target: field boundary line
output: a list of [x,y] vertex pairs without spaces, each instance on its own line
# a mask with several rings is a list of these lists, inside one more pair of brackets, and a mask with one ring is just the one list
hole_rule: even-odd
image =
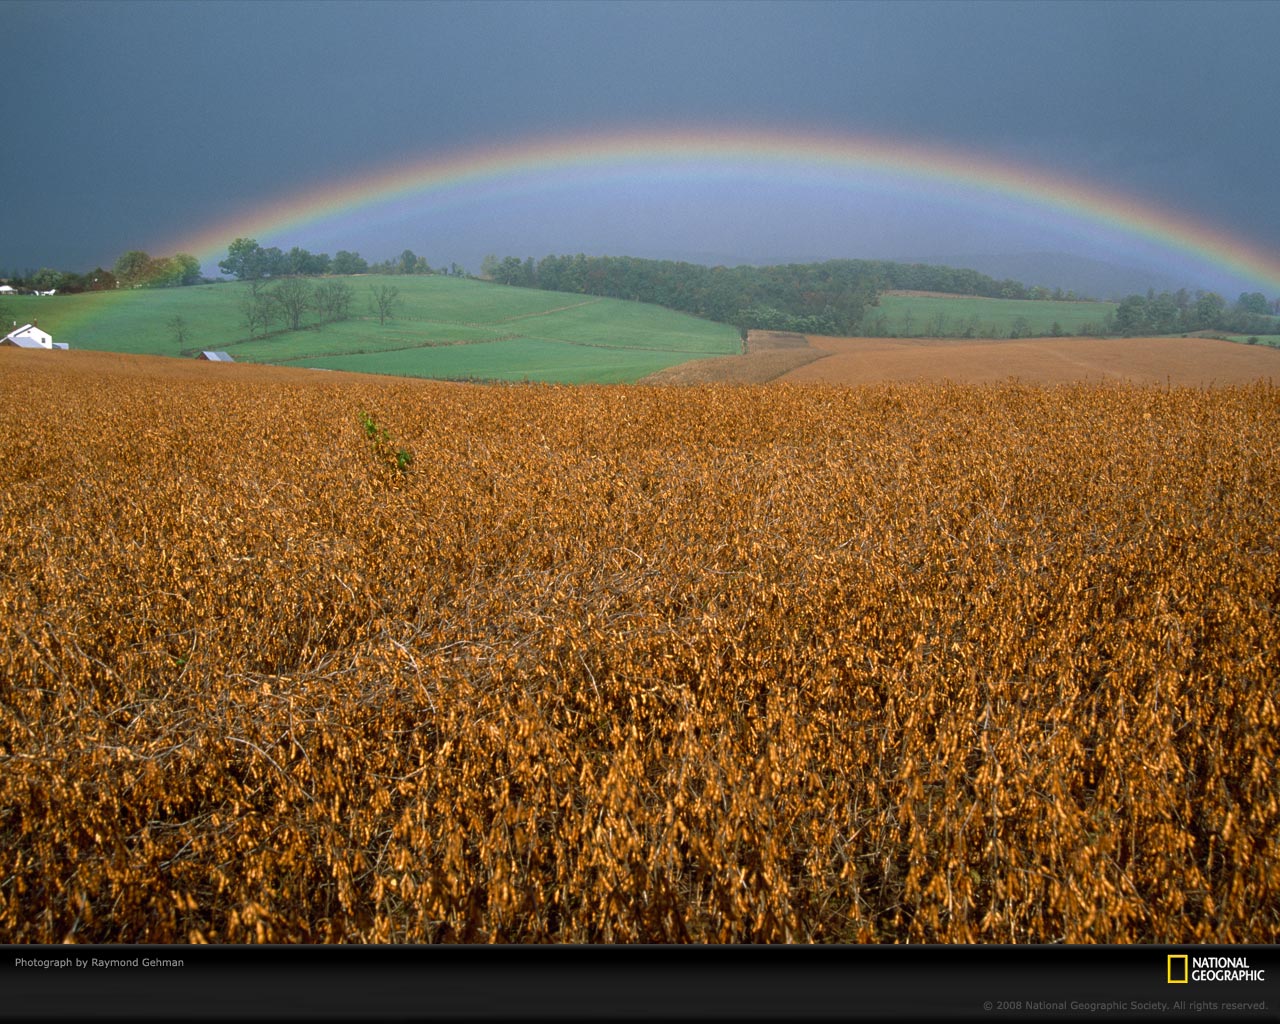
[[696,350],[664,348],[636,345],[612,345],[599,342],[584,342],[525,335],[518,335],[526,340],[580,347],[587,347],[613,351],[631,351],[680,354],[690,354],[698,356],[715,357],[730,355],[737,355],[737,353],[709,352],[703,352]]
[[495,343],[504,343],[521,340],[524,336],[517,334],[508,334],[490,338],[434,341],[408,345],[400,345],[372,350],[346,350],[315,354],[307,354],[274,360],[275,366],[298,362],[302,360],[354,356],[374,356],[385,353],[400,352],[417,349],[454,347]]
[[487,322],[488,323],[507,323],[520,320],[539,317],[599,303],[603,301],[603,297],[596,297],[582,302],[570,304],[542,311],[516,315]]

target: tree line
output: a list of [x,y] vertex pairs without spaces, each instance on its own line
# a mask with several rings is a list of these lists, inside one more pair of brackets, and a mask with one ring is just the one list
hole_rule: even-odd
[[263,247],[254,238],[237,238],[229,245],[227,257],[217,264],[221,271],[239,280],[257,280],[290,277],[347,276],[360,274],[413,275],[444,274],[450,276],[466,276],[466,271],[454,262],[448,268],[434,269],[425,258],[406,248],[397,258],[371,263],[355,252],[340,250],[332,257],[324,253],[313,253],[296,246],[285,252],[277,247]]
[[842,260],[763,267],[708,267],[682,262],[624,257],[592,257],[581,254],[528,258],[487,256],[482,263],[482,275],[499,283],[649,302],[747,329],[783,330],[817,334],[846,334],[856,332],[885,290],[916,290],[991,297],[1079,299],[1075,293],[1028,286],[1012,280],[997,280],[973,270],[927,265],[865,260]]
[[1242,293],[1234,304],[1230,304],[1218,293],[1198,291],[1194,294],[1182,289],[1175,292],[1149,290],[1146,295],[1131,295],[1121,300],[1105,332],[1129,336],[1176,334],[1210,330],[1252,335],[1280,334],[1280,321],[1272,313],[1280,313],[1280,300],[1269,302],[1261,292]]
[[11,286],[41,291],[55,290],[67,294],[108,290],[124,287],[170,287],[197,284],[203,280],[199,261],[190,254],[178,253],[171,256],[153,257],[141,250],[132,250],[121,255],[110,270],[100,267],[84,273],[57,270],[49,267],[1,275]]
[[[370,263],[356,252],[340,251],[333,257],[323,253],[313,253],[296,246],[285,252],[277,247],[263,248],[255,240],[241,238],[232,242],[227,258],[218,264],[220,270],[240,280],[275,279],[290,277],[343,276],[361,274],[443,274],[451,276],[467,276],[467,272],[455,262],[438,269],[431,267],[427,260],[406,249],[396,258]],[[48,268],[0,271],[0,280],[16,288],[73,294],[82,292],[144,287],[179,287],[214,282],[202,275],[200,261],[188,253],[179,253],[168,256],[153,256],[142,250],[130,250],[119,257],[110,269],[99,267],[84,273]]]
[[[548,256],[543,259],[485,256],[480,275],[502,284],[649,302],[746,329],[782,330],[813,334],[889,333],[887,322],[873,313],[881,293],[898,289],[1006,299],[1089,301],[1074,292],[995,279],[970,269],[868,260],[845,260],[763,267],[708,267],[683,262],[577,254]],[[1280,334],[1280,324],[1270,313],[1280,314],[1280,299],[1270,302],[1261,292],[1245,293],[1231,306],[1217,293],[1180,291],[1128,296],[1102,323],[1085,325],[1089,334],[1151,335],[1213,330],[1246,334]],[[979,330],[978,325],[966,323],[957,328],[961,335]],[[1029,332],[1030,324],[1014,325],[1015,337]]]
[[[239,308],[241,323],[251,338],[270,332],[274,328],[297,331],[305,327],[321,328],[326,324],[351,319],[355,293],[349,282],[331,278],[315,283],[298,276],[287,276],[270,283],[261,277],[248,279],[249,288],[241,297]],[[386,284],[370,285],[369,310],[383,324],[393,317],[400,304],[399,288]]]
[[482,275],[499,283],[652,303],[743,328],[758,328],[805,331],[809,333],[840,333],[858,323],[867,307],[876,303],[875,282],[856,261],[831,261],[827,263],[770,267],[709,267],[683,262],[577,254],[573,256],[548,256],[540,260],[487,256],[482,263]]

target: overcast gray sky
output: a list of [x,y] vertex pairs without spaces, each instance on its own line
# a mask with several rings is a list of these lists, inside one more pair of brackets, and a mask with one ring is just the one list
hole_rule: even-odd
[[[1280,2],[784,2],[288,2],[79,2],[0,0],[8,70],[2,122],[7,151],[0,177],[0,271],[43,266],[82,271],[221,222],[261,202],[465,147],[531,141],[550,135],[693,126],[885,136],[966,149],[1071,175],[1089,186],[1121,190],[1280,254]],[[617,196],[604,185],[584,196],[554,191],[435,211],[428,200],[412,217],[308,228],[307,237],[259,241],[385,259],[408,247],[435,263],[457,260],[475,271],[484,252],[535,256],[572,251],[725,259],[873,257],[1070,247],[1083,254],[1140,258],[1023,224],[949,210],[935,198],[858,210],[856,189],[829,196],[812,187],[765,192],[669,182],[670,195],[646,194],[663,216],[611,216]]]

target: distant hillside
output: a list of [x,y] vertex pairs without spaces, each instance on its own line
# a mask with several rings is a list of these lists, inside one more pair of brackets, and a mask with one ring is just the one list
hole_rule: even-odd
[[[1195,283],[1138,268],[1065,253],[1034,252],[1030,253],[941,253],[901,256],[871,261],[968,269],[996,280],[1014,280],[1029,288],[1038,286],[1104,301],[1116,301],[1130,294],[1145,294],[1148,290],[1176,292],[1180,288],[1196,291]],[[813,257],[782,253],[766,256],[716,251],[673,251],[653,254],[654,258],[710,266],[741,266],[765,267],[816,262]]]
[[881,295],[877,306],[865,316],[860,335],[879,337],[910,337],[986,339],[1076,335],[1094,336],[1112,333],[1117,306],[1111,303],[1087,301],[1064,301],[890,293]]
[[[22,296],[5,300],[21,323],[33,320],[73,348],[191,358],[203,349],[225,350],[238,362],[266,363],[442,379],[526,380],[569,383],[631,381],[687,360],[740,352],[741,339],[735,328],[648,304],[550,292],[534,292],[450,275],[294,278],[258,284],[261,296],[267,298],[267,320],[249,328],[246,311],[255,298],[250,282],[153,289],[127,289],[62,296]],[[268,298],[286,286],[305,290],[299,326],[293,330]],[[317,300],[323,289],[343,288],[348,300],[345,314],[322,321]],[[373,313],[372,294],[382,288],[397,289],[387,317]]]
[[942,266],[962,266],[996,278],[1010,278],[1031,287],[1037,286],[1074,292],[1080,296],[1106,301],[1116,301],[1130,294],[1144,294],[1149,290],[1174,292],[1183,287],[1194,290],[1189,283],[1170,276],[1094,259],[1062,253],[1036,252],[1008,254],[963,253],[910,258],[901,261]]
[[771,266],[713,266],[621,256],[590,256],[580,254],[543,257],[485,257],[484,275],[505,285],[611,297],[656,304],[749,330],[784,331],[804,334],[849,335],[857,333],[867,321],[881,293],[896,290],[928,291],[1014,300],[1051,297],[1047,289],[1036,291],[1014,280],[998,280],[966,268],[849,259]]

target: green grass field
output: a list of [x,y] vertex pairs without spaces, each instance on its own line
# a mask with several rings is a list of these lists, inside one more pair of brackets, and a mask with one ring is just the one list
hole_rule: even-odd
[[1280,348],[1280,335],[1255,335],[1233,334],[1223,334],[1218,336],[1231,341],[1244,344],[1250,343],[1250,338],[1254,339],[1253,343],[1269,347]]
[[587,346],[523,338],[510,341],[386,352],[373,363],[368,357],[356,355],[309,359],[300,364],[317,368],[445,379],[591,383],[621,383],[630,382],[697,355],[681,355],[674,359],[670,352]]
[[[67,296],[22,296],[3,300],[11,318],[20,324],[36,320],[58,340],[76,348],[190,358],[201,349],[226,350],[238,361],[321,367],[404,376],[564,382],[626,382],[692,359],[740,352],[738,329],[651,305],[590,296],[516,288],[467,279],[433,276],[340,278],[353,288],[352,319],[251,338],[242,321],[241,304],[250,286],[239,282],[168,289],[118,291]],[[398,287],[401,298],[392,318],[381,324],[370,309],[370,288],[383,285]],[[184,320],[185,339],[179,343],[172,322],[176,316]]]
[[1117,307],[1115,303],[1084,301],[1022,300],[975,297],[942,297],[894,295],[881,295],[879,305],[868,310],[863,321],[863,333],[870,336],[970,337],[978,338],[1008,337],[1015,333],[1021,336],[1046,336],[1056,333],[1063,334],[1100,333],[1107,318]]

